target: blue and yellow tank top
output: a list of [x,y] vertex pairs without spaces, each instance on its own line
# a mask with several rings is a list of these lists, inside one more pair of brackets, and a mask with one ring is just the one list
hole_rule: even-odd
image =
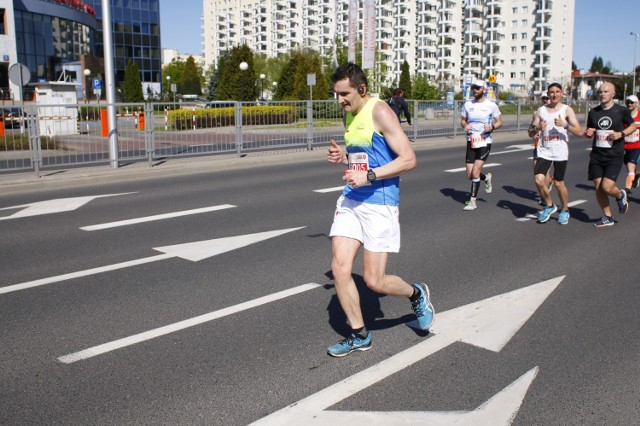
[[[370,98],[359,113],[355,116],[349,112],[347,112],[345,138],[346,148],[349,155],[349,168],[355,170],[367,170],[382,166],[392,161],[397,155],[389,147],[383,135],[375,131],[373,120],[373,110],[376,104],[383,101],[377,98]],[[356,188],[346,185],[342,194],[347,198],[362,202],[395,206],[399,205],[399,177],[375,180],[372,184]]]

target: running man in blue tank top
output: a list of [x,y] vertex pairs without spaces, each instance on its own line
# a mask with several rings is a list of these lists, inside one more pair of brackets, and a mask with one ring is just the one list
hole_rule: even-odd
[[354,261],[363,246],[363,276],[368,288],[380,294],[408,297],[417,318],[417,327],[427,331],[433,322],[434,311],[430,301],[428,286],[422,283],[409,284],[399,277],[385,273],[389,253],[397,253],[400,247],[399,206],[399,175],[416,167],[415,153],[395,114],[387,103],[368,94],[368,82],[364,71],[352,62],[338,67],[331,77],[338,100],[346,113],[346,129],[345,134],[346,152],[332,139],[326,158],[330,163],[349,165],[342,177],[346,184],[343,192],[338,200],[330,233],[332,240],[332,271],[338,299],[352,330],[349,336],[328,348],[328,354],[335,357],[345,356],[353,352],[364,351],[371,348],[372,334],[365,328],[358,290],[352,275]]

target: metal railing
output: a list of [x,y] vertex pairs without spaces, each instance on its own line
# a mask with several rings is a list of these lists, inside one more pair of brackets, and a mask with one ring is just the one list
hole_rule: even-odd
[[[297,148],[310,150],[328,144],[330,140],[344,142],[343,111],[337,101],[292,101],[288,102],[249,103],[225,102],[219,106],[190,103],[114,103],[117,112],[118,162],[150,162],[175,157],[227,154],[243,155],[250,152]],[[40,170],[79,166],[109,162],[109,148],[106,103],[82,103],[78,104],[41,105],[32,104],[8,105],[4,107],[4,129],[0,123],[0,172],[34,170],[38,175]],[[408,101],[412,114],[412,125],[402,125],[410,139],[415,140],[437,136],[456,136],[461,134],[459,113],[462,101]],[[500,106],[503,117],[503,131],[517,131],[526,130],[539,103],[521,102]],[[588,107],[586,103],[572,104],[579,118],[584,117]]]

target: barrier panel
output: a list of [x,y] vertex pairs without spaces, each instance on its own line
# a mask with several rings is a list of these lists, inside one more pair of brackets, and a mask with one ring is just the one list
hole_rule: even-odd
[[107,110],[105,109],[101,109],[100,111],[101,127],[101,134],[104,138],[108,136],[108,128],[109,130],[108,121],[108,117]]
[[4,117],[3,115],[0,115],[0,136],[5,136],[5,132]]

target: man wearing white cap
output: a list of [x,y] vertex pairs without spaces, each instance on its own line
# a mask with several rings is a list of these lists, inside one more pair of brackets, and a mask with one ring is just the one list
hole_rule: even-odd
[[624,158],[624,162],[627,168],[628,173],[626,179],[625,188],[628,193],[630,193],[630,187],[638,188],[640,180],[640,174],[638,174],[637,165],[640,159],[640,111],[638,111],[638,97],[634,95],[631,95],[626,98],[625,103],[637,127],[634,132],[625,137],[625,143],[624,147],[625,151]]
[[461,115],[461,126],[467,133],[466,168],[467,178],[472,181],[470,199],[465,204],[464,210],[470,211],[477,209],[476,200],[481,180],[485,182],[485,189],[487,193],[492,193],[492,174],[482,175],[482,169],[489,155],[492,141],[492,132],[502,126],[501,113],[496,103],[490,101],[485,97],[486,83],[482,80],[477,80],[472,83],[471,88],[474,97],[464,104]]

